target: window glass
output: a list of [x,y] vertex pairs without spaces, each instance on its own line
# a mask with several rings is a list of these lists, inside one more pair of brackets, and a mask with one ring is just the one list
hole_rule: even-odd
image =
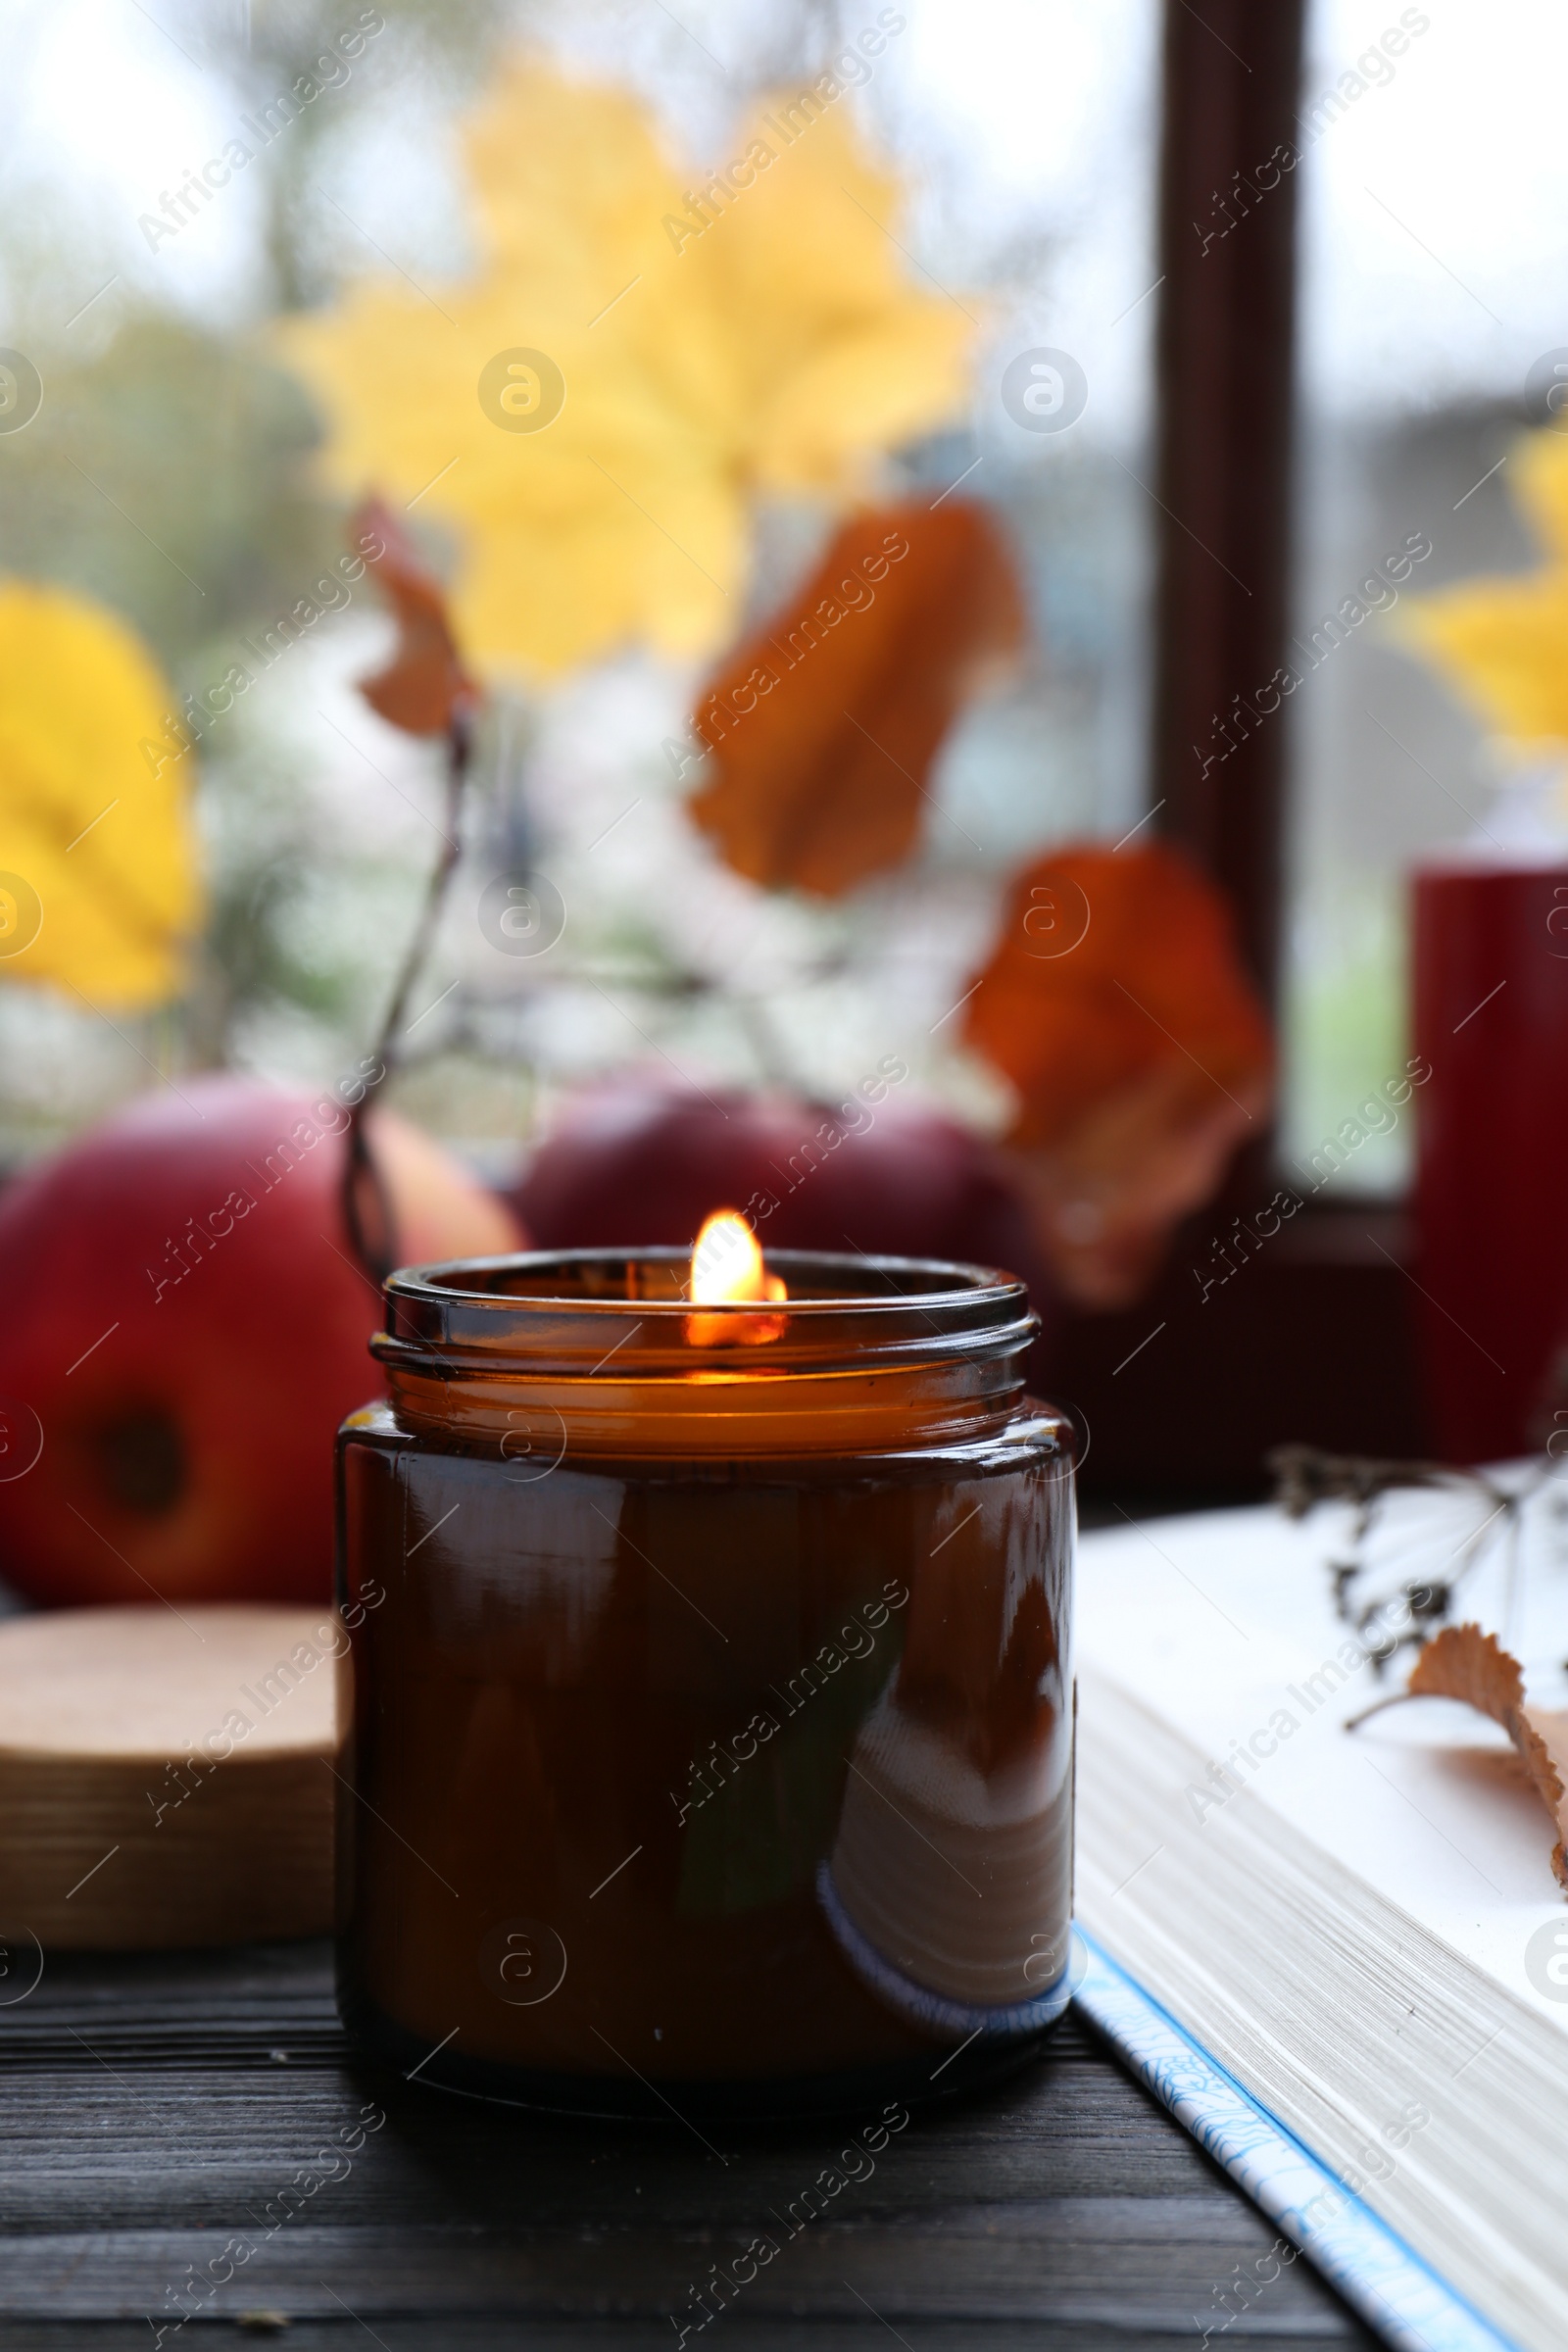
[[[1011,540],[1029,596],[1033,644],[1019,673],[962,719],[936,769],[918,871],[831,908],[759,902],[689,826],[662,746],[684,729],[705,666],[631,650],[498,695],[481,746],[478,799],[452,922],[435,950],[402,1092],[419,1116],[499,1165],[560,1086],[647,1053],[744,1081],[758,1076],[755,1035],[707,985],[748,964],[798,1077],[829,1088],[895,1048],[953,1100],[986,1110],[985,1084],[939,1023],[987,942],[1003,875],[1032,848],[1070,833],[1121,836],[1144,809],[1156,149],[1158,19],[1153,0],[910,0],[903,10],[781,0],[433,6],[426,0],[168,0],[104,9],[97,0],[13,0],[0,31],[0,343],[36,363],[43,404],[23,429],[0,431],[0,573],[65,584],[132,623],[168,675],[172,728],[240,663],[253,683],[205,720],[193,750],[209,918],[188,990],[170,1006],[118,1012],[68,987],[0,986],[0,1154],[19,1159],[160,1074],[220,1061],[288,1079],[333,1072],[366,1047],[414,919],[441,824],[441,759],[367,710],[354,683],[386,658],[391,626],[370,585],[320,595],[341,551],[346,488],[279,320],[324,313],[371,278],[412,288],[425,305],[416,342],[445,334],[443,293],[486,267],[465,129],[515,47],[638,96],[696,185],[723,162],[745,116],[856,43],[835,104],[903,187],[890,236],[903,278],[969,322],[973,398],[946,424],[893,442],[873,490],[986,500]],[[575,914],[569,957],[497,967],[471,918],[485,877],[520,845],[558,879]],[[765,494],[754,501],[748,620],[801,577],[832,523],[820,503]],[[400,503],[445,563],[469,553],[434,478]],[[406,398],[415,346],[385,367],[386,399]]]
[[[1399,1067],[1406,1050],[1406,877],[1413,862],[1468,842],[1492,856],[1538,834],[1542,812],[1523,763],[1498,750],[1455,681],[1403,635],[1416,597],[1472,574],[1532,569],[1542,554],[1513,498],[1520,428],[1544,420],[1553,364],[1568,353],[1568,154],[1560,135],[1560,95],[1568,80],[1568,16],[1550,0],[1472,0],[1399,10],[1383,0],[1312,0],[1300,120],[1299,462],[1291,657],[1303,682],[1292,700],[1292,805],[1287,941],[1288,1052],[1287,1152],[1307,1155]],[[1343,1189],[1396,1190],[1409,1172],[1409,1126],[1369,1137],[1336,1181]]]

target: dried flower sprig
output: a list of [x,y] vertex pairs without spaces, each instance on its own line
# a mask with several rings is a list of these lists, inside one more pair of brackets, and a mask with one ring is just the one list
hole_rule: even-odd
[[369,1149],[366,1116],[399,1060],[410,994],[431,947],[462,847],[461,821],[471,759],[472,718],[479,692],[461,663],[440,584],[424,564],[404,527],[381,502],[370,499],[353,518],[361,546],[379,541],[381,554],[372,560],[399,625],[398,642],[389,664],[360,684],[366,700],[388,721],[417,736],[445,735],[447,752],[442,842],[413,934],[397,973],[374,1050],[372,1075],[351,1112],[343,1176],[343,1208],[349,1241],[372,1281],[382,1284],[399,1261],[396,1228],[389,1198]]
[[1552,1464],[1544,1458],[1525,1477],[1504,1484],[1484,1472],[1429,1462],[1333,1454],[1302,1445],[1276,1447],[1266,1459],[1275,1480],[1274,1501],[1293,1519],[1304,1519],[1320,1502],[1343,1501],[1356,1506],[1350,1537],[1352,1556],[1326,1561],[1337,1617],[1361,1638],[1386,1609],[1388,1594],[1368,1600],[1363,1580],[1372,1570],[1365,1551],[1391,1494],[1417,1490],[1439,1490],[1471,1498],[1485,1514],[1440,1565],[1446,1573],[1409,1578],[1399,1589],[1407,1607],[1406,1627],[1396,1640],[1373,1646],[1374,1669],[1379,1674],[1401,1646],[1420,1650],[1449,1619],[1459,1589],[1480,1563],[1500,1544],[1507,1547],[1511,1602],[1517,1588],[1520,1563],[1520,1534],[1525,1504],[1551,1474]]

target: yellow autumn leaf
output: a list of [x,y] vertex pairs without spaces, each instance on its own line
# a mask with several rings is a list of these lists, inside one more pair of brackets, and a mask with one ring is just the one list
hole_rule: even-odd
[[708,653],[739,630],[748,579],[750,500],[759,491],[813,493],[846,504],[869,487],[877,460],[894,444],[956,416],[965,399],[974,322],[951,298],[914,286],[892,233],[900,191],[861,152],[847,100],[830,75],[767,104],[726,143],[725,182],[678,176],[644,107],[626,93],[565,80],[538,63],[514,61],[469,129],[466,151],[485,253],[479,275],[457,287],[379,279],[280,329],[285,348],[324,404],[331,429],[327,464],[346,493],[373,483],[454,528],[462,549],[454,601],[461,643],[481,665],[549,675],[639,641],[674,657]]
[[[193,755],[169,759],[166,726],[175,696],[131,629],[98,606],[56,587],[0,581],[0,977],[63,984],[97,1005],[141,1008],[167,1000],[182,985],[186,945],[199,919],[200,900],[188,808]],[[150,741],[164,754],[161,774],[141,747]]]
[[1494,732],[1522,744],[1568,742],[1568,437],[1547,427],[1522,438],[1510,452],[1508,479],[1516,502],[1544,547],[1546,562],[1530,573],[1479,577],[1408,604],[1400,617],[1400,633],[1444,670]]

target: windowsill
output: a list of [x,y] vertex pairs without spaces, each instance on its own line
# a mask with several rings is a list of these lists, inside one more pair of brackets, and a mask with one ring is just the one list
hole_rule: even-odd
[[1393,1261],[1401,1268],[1407,1266],[1413,1250],[1410,1222],[1405,1205],[1382,1196],[1364,1195],[1310,1202],[1281,1229],[1275,1243],[1268,1245],[1277,1262],[1294,1265],[1377,1266]]

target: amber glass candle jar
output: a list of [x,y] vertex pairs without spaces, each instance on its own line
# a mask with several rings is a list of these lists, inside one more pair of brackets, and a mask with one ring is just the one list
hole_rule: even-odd
[[353,1415],[339,1436],[340,1597],[353,1630],[340,1835],[340,2007],[360,2043],[421,2081],[545,2107],[612,2114],[834,2109],[870,2095],[940,2096],[1017,2064],[1065,2008],[1071,1889],[1072,1703],[1069,1623],[1074,1519],[1070,1434],[1062,1418],[1022,1396],[1022,1362],[1036,1326],[1019,1282],[970,1266],[777,1252],[788,1302],[691,1307],[686,1259],[655,1251],[536,1254],[402,1271],[386,1285],[388,1401]]

